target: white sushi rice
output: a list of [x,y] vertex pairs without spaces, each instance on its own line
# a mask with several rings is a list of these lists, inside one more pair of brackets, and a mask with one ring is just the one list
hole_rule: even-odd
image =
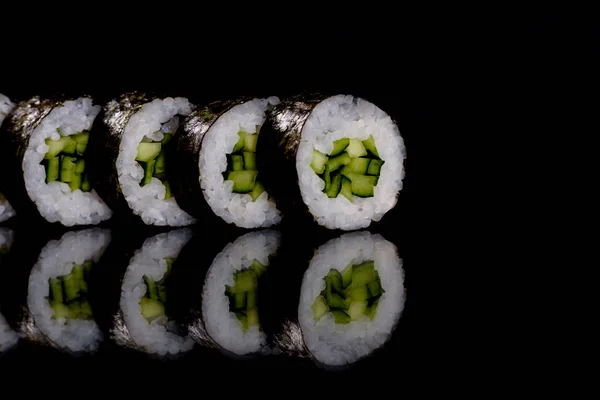
[[268,227],[278,224],[281,220],[281,214],[272,198],[264,191],[254,202],[249,194],[232,193],[233,181],[225,180],[223,174],[227,169],[227,154],[230,153],[239,139],[238,133],[241,129],[249,134],[256,133],[256,126],[262,126],[266,118],[266,112],[271,109],[281,101],[276,97],[270,97],[265,99],[255,99],[233,107],[222,115],[209,129],[203,140],[199,158],[199,169],[204,197],[214,213],[228,223],[233,223],[239,227],[248,228]]
[[[0,222],[5,221],[12,217],[16,214],[14,209],[5,197],[0,192]],[[15,104],[6,96],[0,93],[0,128],[6,116],[6,115],[10,113],[15,106]]]
[[[340,95],[327,98],[315,107],[304,126],[296,158],[296,165],[301,193],[303,200],[318,223],[331,229],[354,230],[368,227],[372,221],[378,221],[396,204],[397,195],[402,188],[402,182],[405,172],[403,164],[406,154],[404,143],[397,126],[389,116],[375,105],[363,99],[345,95]],[[385,161],[381,169],[379,180],[374,190],[374,196],[370,198],[353,197],[353,203],[341,195],[330,199],[323,191],[325,183],[310,167],[314,148],[324,154],[332,153],[334,141],[344,138],[368,139],[369,135],[373,136],[380,158]]]
[[55,278],[71,273],[74,264],[82,265],[87,260],[97,263],[111,241],[111,234],[109,229],[92,228],[82,231],[75,231],[64,234],[60,240],[52,240],[43,248],[37,261],[30,274],[28,289],[27,304],[35,325],[43,335],[60,348],[74,352],[94,352],[103,340],[103,335],[95,321],[78,319],[53,318],[54,312],[48,300],[49,292],[49,278]]
[[[384,344],[389,338],[403,310],[405,301],[404,274],[402,267],[402,261],[398,256],[396,247],[378,234],[374,235],[367,232],[353,232],[329,241],[318,248],[303,278],[298,314],[299,323],[302,330],[306,346],[317,360],[329,366],[339,366],[355,362],[369,354]],[[312,307],[316,298],[325,288],[324,278],[332,268],[341,271],[350,263],[356,265],[369,260],[374,260],[375,269],[378,273],[385,292],[380,298],[373,321],[366,316],[346,324],[335,324],[332,313],[326,313],[316,324]]]
[[269,257],[276,252],[280,244],[280,235],[277,231],[267,230],[266,231],[252,232],[239,237],[236,241],[227,245],[215,258],[206,276],[202,298],[202,315],[207,332],[219,345],[230,352],[240,356],[260,351],[266,344],[266,334],[260,330],[258,326],[251,326],[245,331],[235,313],[230,311],[229,299],[226,293],[226,285],[234,286],[234,272],[250,267],[255,259],[264,265],[269,265]]
[[72,191],[67,183],[57,181],[46,183],[46,172],[44,167],[41,163],[50,147],[44,143],[46,139],[58,140],[62,136],[68,136],[91,129],[93,122],[102,107],[94,105],[91,99],[86,97],[82,97],[77,99],[64,102],[61,106],[55,107],[41,122],[31,134],[22,165],[26,189],[31,200],[35,203],[42,217],[51,222],[59,222],[66,226],[83,225],[94,225],[111,218],[112,212],[95,191],[84,192],[79,189]]
[[[0,312],[0,353],[6,351],[12,347],[17,343],[18,339],[17,335]],[[9,251],[12,244],[14,238],[14,234],[12,230],[5,228],[0,228],[0,259],[2,255]]]
[[178,97],[174,98],[169,97],[164,99],[156,99],[143,105],[129,120],[125,128],[119,147],[119,152],[116,163],[118,174],[118,180],[123,194],[129,206],[134,213],[140,216],[144,223],[148,225],[167,226],[183,226],[195,223],[195,219],[180,208],[173,196],[165,201],[166,188],[158,178],[153,177],[149,184],[141,186],[144,170],[136,160],[138,144],[146,137],[156,141],[163,140],[165,129],[160,125],[167,122],[176,122],[173,127],[177,129],[180,121],[174,118],[177,114],[188,116],[194,107],[187,99]]
[[141,309],[140,302],[147,290],[146,285],[143,280],[143,276],[146,275],[155,281],[161,280],[167,271],[167,264],[165,258],[177,258],[182,248],[192,238],[192,231],[188,229],[180,229],[154,236],[146,240],[143,245],[132,258],[124,276],[121,291],[120,305],[126,327],[134,343],[146,352],[163,356],[169,354],[173,355],[191,350],[195,344],[189,336],[183,337],[167,330],[165,319],[161,318],[155,319],[150,323],[143,317]]

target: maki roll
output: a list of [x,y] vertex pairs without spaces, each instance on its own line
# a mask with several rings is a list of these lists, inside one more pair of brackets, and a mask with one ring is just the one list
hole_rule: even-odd
[[111,241],[111,233],[108,229],[93,228],[82,231],[67,232],[58,241],[52,240],[42,249],[37,262],[31,270],[28,286],[27,305],[32,322],[47,342],[60,349],[74,353],[95,351],[103,340],[103,334],[95,322],[89,301],[90,274]]
[[120,311],[112,334],[117,342],[128,346],[132,346],[141,351],[161,356],[175,355],[189,351],[193,348],[194,342],[176,321],[169,316],[168,298],[169,294],[165,283],[170,273],[171,269],[181,250],[192,237],[192,231],[188,229],[180,229],[148,238],[141,247],[131,259],[124,276],[121,288]]
[[226,246],[215,258],[207,273],[202,294],[202,318],[206,332],[225,351],[238,356],[248,355],[266,349],[267,341],[267,336],[262,328],[259,316],[259,304],[266,304],[259,301],[259,297],[267,293],[261,293],[260,285],[280,244],[280,233],[270,230],[247,233]]
[[364,99],[346,95],[331,96],[315,95],[309,98],[297,97],[288,99],[275,106],[264,125],[258,146],[263,156],[258,161],[258,167],[266,188],[275,198],[278,205],[290,209],[307,209],[318,224],[330,229],[353,230],[368,227],[372,221],[379,221],[396,204],[404,175],[405,146],[396,123],[381,109]]
[[396,247],[378,234],[373,235],[368,232],[353,232],[329,241],[318,248],[303,278],[298,309],[298,320],[306,348],[318,362],[326,366],[335,367],[353,363],[368,355],[381,346],[389,339],[401,315],[405,303],[404,275],[402,267],[402,260],[398,256]]
[[[0,308],[0,353],[8,350],[16,344],[18,340],[18,336],[10,326],[2,314]],[[13,231],[6,228],[0,228],[0,267],[2,267],[2,257],[7,254],[11,247],[13,240]]]
[[[15,211],[14,210],[8,201],[0,191],[0,223],[7,220],[15,215]],[[15,105],[8,97],[0,93],[0,128],[3,122],[7,114],[11,112]],[[2,186],[2,177],[0,177],[0,190]]]
[[93,129],[94,135],[91,145],[101,150],[92,156],[92,161],[94,173],[92,179],[102,197],[106,199],[111,208],[139,216],[146,225],[169,226],[182,226],[194,223],[195,219],[180,208],[172,194],[170,181],[167,177],[172,161],[170,149],[180,123],[195,108],[186,98],[158,98],[140,93],[126,93],[106,104]]
[[18,103],[11,113],[5,118],[0,135],[0,157],[3,164],[3,192],[19,213],[19,207],[25,216],[35,212],[52,224],[57,222],[65,226],[84,225],[94,225],[111,218],[112,212],[96,192],[90,183],[88,166],[86,160],[90,128],[101,107],[94,104],[90,97],[85,96],[74,99],[64,100],[44,99],[37,97]]
[[181,207],[199,219],[205,212],[213,213],[228,223],[243,228],[252,228],[267,227],[278,224],[281,220],[281,215],[272,197],[265,190],[257,168],[257,160],[260,155],[257,151],[257,143],[260,130],[267,113],[279,101],[275,96],[264,99],[243,99],[212,103],[192,113],[181,126],[177,139],[177,147],[178,161],[175,166],[175,175],[178,179],[173,181],[173,191]]

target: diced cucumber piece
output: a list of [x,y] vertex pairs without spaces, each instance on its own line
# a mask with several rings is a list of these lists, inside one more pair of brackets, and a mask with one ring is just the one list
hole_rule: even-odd
[[383,160],[373,159],[369,165],[367,172],[370,176],[371,175],[379,176],[381,168],[384,163],[384,161]]
[[257,305],[257,298],[255,289],[250,291],[244,293],[246,293],[246,308],[249,309],[255,308]]
[[343,166],[348,165],[351,161],[349,154],[345,152],[341,154],[328,160],[327,165],[330,172],[332,172],[342,167]]
[[49,299],[56,302],[61,303],[63,302],[63,291],[62,284],[61,280],[60,280],[56,278],[49,278]]
[[49,147],[49,149],[45,155],[44,159],[50,159],[55,157],[64,150],[64,149],[72,140],[67,136],[61,136],[61,138],[57,140],[46,139],[45,142]]
[[325,299],[323,296],[319,295],[315,300],[312,307],[314,315],[314,320],[316,321],[320,320],[320,318],[328,312],[329,312],[329,308]]
[[310,165],[314,172],[318,174],[319,175],[323,173],[325,169],[325,165],[327,164],[328,160],[328,156],[316,150],[313,150],[313,155],[312,160]]
[[347,312],[347,313],[350,317],[352,321],[357,320],[366,313],[367,309],[367,301],[353,301],[350,306]]
[[155,160],[153,175],[159,179],[163,179],[166,178],[165,163],[165,152],[161,151]]
[[376,297],[380,296],[383,292],[381,285],[378,279],[375,280],[370,282],[369,282],[367,286],[371,297]]
[[245,136],[245,140],[243,149],[246,151],[255,153],[257,148],[257,144],[258,136],[257,134],[250,134]]
[[232,166],[232,170],[235,171],[243,171],[244,169],[244,160],[242,156],[240,155],[233,155],[231,156]]
[[88,301],[86,300],[85,300],[80,303],[79,308],[79,317],[82,319],[92,319],[93,314],[92,311],[91,307]]
[[51,307],[54,311],[53,316],[54,319],[63,318],[69,318],[70,316],[70,311],[69,307],[60,302],[56,301],[52,301],[51,303]]
[[75,174],[75,170],[77,159],[73,157],[67,156],[63,156],[62,158],[60,172],[60,180],[66,183],[70,182]]
[[165,187],[165,196],[164,198],[165,200],[171,198],[172,196],[172,194],[169,182],[167,180],[163,180],[162,182]]
[[85,131],[82,132],[77,134],[75,134],[70,136],[70,138],[74,140],[77,143],[82,143],[87,144],[89,140],[89,132]]
[[371,162],[371,159],[362,157],[358,158],[355,158],[351,160],[351,161],[345,168],[349,173],[353,173],[365,175],[367,173],[369,166]]
[[70,186],[71,191],[76,191],[74,190],[80,189],[82,182],[82,174],[80,173],[75,172],[72,176],[72,177],[69,183],[69,188]]
[[164,304],[166,304],[167,296],[166,287],[163,285],[157,285],[157,290],[158,300]]
[[232,294],[249,291],[251,290],[255,290],[257,286],[257,280],[256,275],[253,270],[247,270],[241,271],[236,273],[236,275],[234,279],[235,283]]
[[374,268],[374,262],[367,262],[353,267],[352,282],[352,287],[358,287],[367,284],[377,279],[377,274]]
[[88,177],[88,174],[84,174],[83,176],[83,180],[81,184],[81,189],[83,192],[87,192],[91,191],[91,184]]
[[161,141],[161,145],[165,145],[167,143],[173,138],[173,134],[169,133],[165,133],[162,140]]
[[343,288],[342,283],[342,277],[339,271],[335,269],[331,269],[327,275],[330,280],[332,289],[338,293],[342,293]]
[[353,196],[351,188],[351,181],[347,178],[344,176],[342,176],[340,193],[351,202],[353,202]]
[[336,293],[331,293],[327,298],[327,302],[330,308],[333,309],[340,309],[347,310],[349,306],[351,301],[349,299],[345,299]]
[[82,155],[84,156],[87,145],[86,143],[78,143],[76,149],[77,154]]
[[255,200],[266,190],[260,181],[256,181],[255,185],[251,192],[249,193],[252,198],[253,201],[257,201]]
[[361,157],[367,155],[367,151],[365,147],[360,140],[356,139],[350,139],[348,147],[346,148],[346,152],[348,153],[350,157],[355,158]]
[[60,159],[59,157],[56,157],[48,159],[47,163],[46,178],[46,183],[52,182],[58,180],[60,175]]
[[329,198],[333,198],[337,197],[340,192],[342,183],[342,176],[339,174],[335,174],[331,180],[331,182],[328,188],[326,186],[325,191],[325,192]]
[[156,142],[148,143],[142,142],[138,144],[138,149],[136,159],[138,161],[144,162],[148,162],[154,159],[158,156],[160,152],[162,147],[160,142]]
[[255,184],[258,173],[257,171],[232,171],[228,173],[227,180],[233,181],[233,187],[232,191],[236,193],[246,193],[251,192]]
[[367,309],[366,314],[371,320],[373,320],[376,314],[377,306],[379,302],[379,298]]
[[246,313],[248,326],[255,326],[259,325],[259,317],[257,308],[249,308]]
[[268,266],[264,265],[261,263],[256,259],[255,260],[254,258],[253,263],[250,267],[255,273],[257,277],[258,277],[264,273],[266,271],[267,267]]
[[84,277],[84,271],[83,266],[78,265],[74,265],[74,266],[71,273],[76,281],[78,281],[80,294],[84,294],[88,292],[88,286],[86,281]]
[[361,197],[370,197],[374,196],[374,188],[377,183],[377,176],[368,176],[355,174],[350,178],[351,182],[351,188],[353,194]]
[[353,265],[349,264],[341,273],[343,289],[347,287],[351,284],[352,280]]
[[327,165],[326,164],[325,169],[323,174],[323,178],[325,182],[325,187],[324,191],[325,193],[330,186],[331,184],[331,178],[329,169]]
[[153,159],[147,162],[146,162],[144,166],[143,165],[144,171],[144,177],[140,185],[143,187],[144,186],[150,184],[153,176],[155,164],[157,160]]
[[62,277],[63,295],[63,299],[65,303],[67,303],[76,299],[79,297],[79,282],[72,273]]
[[241,323],[244,330],[247,330],[249,326],[247,317],[244,313],[238,312],[239,313],[235,313],[238,319]]
[[77,174],[82,174],[85,170],[85,161],[86,160],[80,159],[76,161],[75,172]]
[[346,297],[351,299],[353,301],[365,301],[369,299],[370,295],[368,290],[367,285],[364,285],[356,286],[353,285],[346,289]]
[[167,269],[165,275],[169,274],[173,265],[177,258],[167,257],[165,258],[164,258],[166,265]]
[[379,157],[379,155],[375,145],[374,139],[372,135],[370,135],[369,138],[361,142],[366,149],[367,150],[374,155],[374,156]]
[[144,274],[143,279],[143,280],[147,288],[147,290],[145,296],[146,298],[151,299],[158,300],[158,294],[156,284],[153,279],[145,275]]
[[142,298],[140,302],[141,309],[141,313],[144,318],[150,322],[157,318],[165,315],[165,308],[163,304],[155,299],[146,298]]
[[239,131],[238,133],[239,139],[232,150],[232,153],[235,153],[243,149],[245,144],[245,139],[247,135],[248,134],[244,131]]
[[244,169],[247,170],[257,170],[256,159],[256,154],[252,152],[247,151],[243,151],[243,159]]
[[240,292],[236,293],[232,296],[233,304],[233,309],[245,309],[246,307],[246,292]]
[[350,316],[344,312],[339,310],[332,310],[331,313],[333,314],[335,323],[346,324],[350,322],[351,320]]
[[330,156],[334,156],[340,153],[345,150],[348,146],[350,142],[351,141],[347,138],[344,138],[334,141],[333,145],[333,149],[331,153],[330,152]]
[[66,137],[69,139],[62,151],[63,153],[72,155],[76,155],[77,151],[77,142],[70,137]]

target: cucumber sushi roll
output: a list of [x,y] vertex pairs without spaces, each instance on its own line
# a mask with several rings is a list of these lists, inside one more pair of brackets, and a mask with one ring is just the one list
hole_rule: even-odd
[[[12,329],[2,314],[0,308],[0,353],[7,351],[16,344],[18,340],[18,336]],[[0,228],[0,267],[2,267],[2,257],[8,253],[12,245],[14,235],[12,230],[5,228]]]
[[226,246],[215,258],[206,275],[202,296],[202,317],[205,329],[209,336],[223,349],[238,356],[242,356],[260,352],[267,349],[267,336],[262,328],[259,313],[260,280],[263,279],[280,244],[280,233],[270,230],[247,233]]
[[352,232],[327,242],[318,248],[303,278],[298,309],[298,320],[307,349],[318,362],[327,366],[337,367],[353,363],[368,355],[381,346],[389,339],[401,315],[405,301],[404,276],[402,261],[399,257],[395,246],[379,235],[366,232]]
[[345,95],[331,96],[315,95],[311,98],[297,97],[280,102],[269,114],[259,141],[262,156],[258,161],[258,168],[264,179],[265,187],[274,195],[278,205],[286,208],[307,209],[319,225],[332,229],[351,230],[366,228],[374,221],[378,221],[396,205],[405,172],[403,163],[406,155],[403,139],[395,122],[381,109],[364,99]]
[[182,248],[192,238],[192,231],[188,229],[179,229],[148,238],[131,259],[124,276],[121,288],[120,311],[113,332],[114,339],[119,343],[134,347],[140,351],[161,356],[175,355],[189,351],[193,348],[194,342],[177,322],[169,316],[168,308],[169,294],[165,282],[169,275],[172,267]]
[[126,93],[106,104],[101,115],[94,126],[93,132],[99,134],[92,141],[92,145],[101,149],[91,157],[94,170],[93,180],[101,195],[114,210],[119,210],[139,216],[146,225],[169,226],[183,226],[195,223],[195,219],[180,208],[172,193],[170,181],[167,177],[172,161],[173,154],[169,150],[173,145],[172,141],[180,124],[186,116],[190,114],[194,107],[187,99],[179,97],[156,98],[142,93]]
[[[15,215],[15,211],[14,210],[8,201],[0,191],[0,223],[7,220]],[[0,93],[0,128],[3,122],[7,114],[11,112],[15,105],[9,98],[4,95]],[[0,177],[0,190],[2,185],[2,177]]]
[[261,177],[257,170],[257,140],[267,112],[280,101],[275,96],[264,99],[244,99],[213,103],[192,113],[181,126],[177,139],[178,162],[175,167],[177,179],[173,181],[173,189],[177,200],[186,211],[199,218],[206,212],[213,213],[230,224],[249,229],[277,225],[281,220],[281,215],[272,197],[265,191]]
[[100,197],[90,183],[87,163],[89,131],[101,107],[94,104],[90,97],[85,96],[74,99],[66,100],[44,99],[37,97],[18,103],[11,113],[5,118],[0,135],[0,148],[5,178],[3,192],[18,212],[22,208],[24,216],[36,212],[49,222],[53,223],[57,222],[65,226],[86,225],[94,225],[111,218],[112,212]]
[[82,231],[67,232],[58,240],[52,240],[42,249],[37,262],[32,269],[29,277],[27,301],[28,310],[35,326],[48,342],[60,349],[75,353],[95,351],[103,340],[103,335],[93,318],[93,313],[88,300],[91,270],[98,261],[110,243],[111,233],[108,229],[93,228]]

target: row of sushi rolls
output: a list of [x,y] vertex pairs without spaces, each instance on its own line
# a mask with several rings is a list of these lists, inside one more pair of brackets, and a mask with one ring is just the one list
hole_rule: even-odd
[[[175,357],[200,346],[215,348],[232,357],[267,354],[290,354],[313,359],[317,364],[334,367],[352,364],[384,346],[399,322],[405,303],[404,270],[396,246],[378,234],[364,230],[395,207],[402,188],[406,150],[396,122],[375,104],[353,95],[300,95],[287,98],[242,98],[197,105],[182,97],[163,97],[131,91],[100,105],[91,96],[50,98],[36,96],[19,102],[0,93],[0,224],[20,215],[31,215],[68,230],[59,239],[49,241],[39,251],[28,276],[27,296],[17,321],[6,321],[0,307],[0,353],[13,349],[20,340],[35,340],[72,354],[94,353],[106,338],[119,345],[158,357]],[[277,258],[282,236],[275,228],[291,213],[304,214],[323,229],[347,231],[319,246],[304,267],[292,318],[274,329],[268,319],[268,300],[274,296],[268,282],[280,268]],[[173,228],[148,238],[126,259],[119,279],[120,299],[107,327],[98,326],[94,297],[96,270],[105,268],[103,260],[114,234],[102,224],[124,216],[138,219],[143,225]],[[171,315],[175,286],[168,282],[187,261],[179,255],[195,243],[193,229],[208,217],[247,231],[211,256],[197,285],[199,299],[188,319]],[[8,260],[16,238],[13,229],[0,226],[0,261]]]

